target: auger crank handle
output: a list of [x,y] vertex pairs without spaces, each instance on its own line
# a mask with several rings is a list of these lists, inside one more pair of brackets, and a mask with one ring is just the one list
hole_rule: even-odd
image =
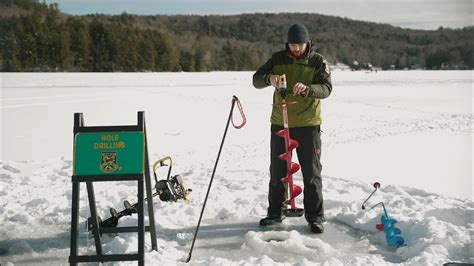
[[373,195],[380,187],[381,186],[379,182],[375,182],[373,185],[373,186],[375,189],[367,198],[362,204],[361,208],[364,210],[365,210],[365,204]]

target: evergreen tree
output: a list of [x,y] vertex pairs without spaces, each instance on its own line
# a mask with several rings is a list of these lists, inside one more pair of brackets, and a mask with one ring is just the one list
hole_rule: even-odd
[[73,61],[72,53],[70,49],[70,35],[66,27],[62,26],[60,30],[59,41],[59,55],[58,66],[59,70],[63,71],[67,71],[71,70]]
[[155,47],[157,50],[157,54],[156,67],[157,71],[180,71],[181,69],[179,62],[179,56],[180,52],[178,47],[171,40],[167,35],[158,32],[154,32],[153,37],[155,41]]
[[67,28],[70,33],[70,47],[72,59],[72,63],[75,69],[81,71],[87,71],[92,70],[90,62],[91,58],[91,54],[90,50],[91,44],[91,39],[87,28],[85,24],[80,20],[73,17],[69,17],[66,21]]
[[137,34],[137,51],[138,69],[142,71],[156,71],[154,62],[155,63],[157,55],[157,52],[152,42],[149,41],[148,38],[153,32],[148,30],[141,34],[136,28]]
[[193,60],[195,64],[195,71],[208,71],[210,70],[212,55],[211,56],[210,42],[205,39],[198,39],[193,48],[194,52],[194,56]]
[[11,30],[5,36],[5,42],[3,46],[4,47],[3,52],[3,59],[4,57],[3,67],[4,71],[12,72],[21,71],[23,70],[20,61],[19,57],[20,49],[19,44],[18,46],[19,41],[15,31]]
[[113,71],[110,53],[108,45],[109,39],[108,32],[104,24],[100,22],[95,18],[90,25],[89,33],[91,37],[91,57],[92,71],[96,72],[107,71]]
[[182,71],[188,72],[201,71],[194,66],[196,66],[195,57],[188,51],[181,51],[180,62],[180,64]]
[[426,67],[429,69],[442,69],[444,65],[446,65],[450,63],[450,58],[449,51],[445,49],[438,49],[429,54],[426,60]]

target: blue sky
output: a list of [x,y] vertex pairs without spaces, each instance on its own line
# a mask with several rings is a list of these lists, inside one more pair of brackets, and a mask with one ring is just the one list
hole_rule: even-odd
[[436,29],[440,26],[453,28],[457,28],[472,25],[473,1],[469,0],[333,0],[329,1],[317,0],[234,0],[112,0],[46,0],[47,3],[57,2],[62,11],[71,14],[80,15],[94,13],[119,14],[125,11],[132,14],[143,14],[147,15],[162,14],[168,15],[181,14],[216,14],[220,15],[263,12],[273,13],[286,12],[307,12],[346,17],[353,19],[385,23],[406,28],[421,29]]

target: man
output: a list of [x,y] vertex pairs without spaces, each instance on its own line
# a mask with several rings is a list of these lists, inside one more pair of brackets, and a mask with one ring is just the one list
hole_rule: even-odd
[[[287,84],[286,101],[297,101],[297,103],[288,106],[288,118],[291,138],[299,141],[299,146],[296,150],[304,181],[304,201],[305,217],[313,233],[322,233],[324,229],[323,222],[325,221],[323,203],[321,172],[322,167],[320,162],[321,152],[320,126],[321,122],[321,104],[320,100],[328,97],[332,91],[331,76],[327,63],[321,55],[315,52],[306,27],[300,24],[293,24],[288,31],[286,49],[276,53],[262,66],[253,75],[253,86],[259,89],[270,86],[277,88],[279,75],[286,74]],[[277,157],[285,151],[284,139],[274,134],[283,128],[283,121],[282,106],[277,104],[282,103],[282,98],[279,92],[275,89],[273,97],[274,104],[271,116],[271,157],[269,191],[268,199],[269,203],[267,216],[260,221],[261,226],[271,225],[282,222],[285,217],[282,213],[283,203],[285,199],[285,188],[280,179],[286,176],[287,172],[285,161]]]

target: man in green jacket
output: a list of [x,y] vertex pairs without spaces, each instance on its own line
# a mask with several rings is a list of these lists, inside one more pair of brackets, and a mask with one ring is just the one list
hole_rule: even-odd
[[[298,102],[288,106],[288,118],[291,138],[298,141],[299,145],[296,150],[304,181],[304,201],[305,217],[313,233],[322,233],[324,229],[323,224],[325,220],[324,215],[321,173],[322,166],[320,162],[321,150],[320,126],[321,122],[321,99],[327,98],[332,91],[331,74],[326,61],[321,55],[315,52],[306,27],[300,24],[293,24],[288,31],[286,49],[276,53],[262,66],[253,75],[253,86],[259,89],[269,86],[277,88],[279,75],[285,74],[287,79],[286,102],[294,101]],[[285,151],[284,139],[275,135],[279,130],[283,129],[283,116],[281,104],[282,97],[276,88],[273,95],[274,104],[271,116],[271,157],[269,191],[268,199],[269,203],[267,216],[260,221],[261,226],[271,225],[282,222],[285,217],[282,212],[285,195],[285,188],[280,179],[286,176],[287,170],[285,161],[277,157]]]

